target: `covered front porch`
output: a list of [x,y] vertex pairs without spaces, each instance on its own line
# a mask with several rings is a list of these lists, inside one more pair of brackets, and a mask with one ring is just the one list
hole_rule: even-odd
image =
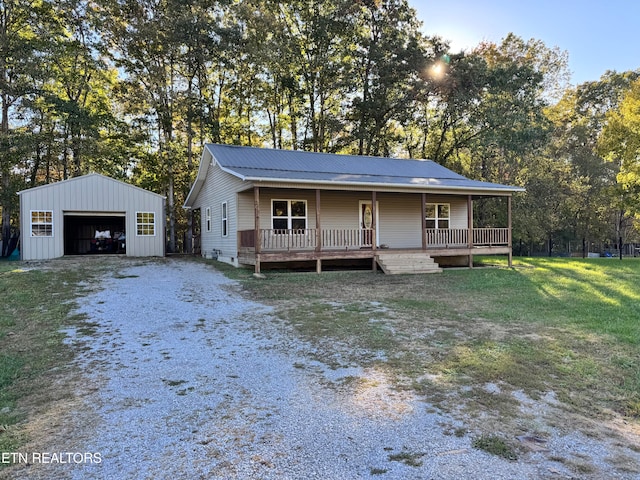
[[[404,257],[419,262],[424,258],[455,259],[457,263],[472,267],[474,255],[508,255],[510,266],[512,261],[511,212],[511,195],[503,195],[507,212],[505,226],[475,228],[473,218],[474,199],[481,196],[396,192],[341,192],[321,190],[300,190],[253,187],[254,226],[237,230],[239,264],[254,265],[256,274],[261,272],[261,263],[304,262],[314,261],[318,272],[322,271],[322,261],[332,260],[370,259],[372,270],[384,265],[385,259]],[[248,202],[250,196],[245,194],[243,201]]]

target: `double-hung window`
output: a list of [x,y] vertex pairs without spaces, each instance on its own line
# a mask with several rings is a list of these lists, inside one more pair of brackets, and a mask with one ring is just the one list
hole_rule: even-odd
[[272,200],[272,228],[275,230],[303,230],[307,228],[307,204],[306,200]]
[[228,236],[228,203],[224,201],[221,205],[221,232],[223,237],[224,237]]
[[426,228],[431,229],[448,229],[450,224],[450,204],[428,203],[427,202],[425,210]]
[[211,209],[210,207],[206,207],[205,210],[205,230],[208,232],[212,231],[211,230]]
[[155,212],[136,212],[136,236],[155,236]]
[[53,212],[49,210],[45,211],[31,211],[31,237],[53,237]]

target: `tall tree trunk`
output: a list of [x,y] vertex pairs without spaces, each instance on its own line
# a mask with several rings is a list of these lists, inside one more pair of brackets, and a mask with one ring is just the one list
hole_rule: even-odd
[[[11,228],[10,224],[11,218],[11,203],[9,198],[7,198],[7,193],[10,192],[10,161],[6,152],[2,156],[2,167],[0,173],[2,176],[1,184],[2,188],[2,194],[0,198],[2,205],[2,227],[1,231],[2,237],[2,249],[1,256],[4,257],[7,255],[9,244],[9,239],[11,235]],[[8,119],[9,111],[9,100],[7,95],[2,93],[2,116],[0,124],[0,134],[3,140],[8,140],[9,134],[9,123]]]

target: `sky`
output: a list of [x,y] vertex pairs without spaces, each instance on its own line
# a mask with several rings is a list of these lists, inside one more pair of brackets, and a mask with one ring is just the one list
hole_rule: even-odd
[[569,68],[572,73],[571,84],[576,85],[586,82],[598,80],[607,70],[626,71],[640,68],[640,1],[634,0],[530,0],[523,2],[511,0],[408,0],[409,5],[417,11],[419,19],[423,21],[423,32],[428,35],[437,35],[450,42],[452,52],[474,48],[482,41],[492,41],[498,43],[511,32],[526,40],[533,38],[540,40],[549,48],[558,47],[569,54]]

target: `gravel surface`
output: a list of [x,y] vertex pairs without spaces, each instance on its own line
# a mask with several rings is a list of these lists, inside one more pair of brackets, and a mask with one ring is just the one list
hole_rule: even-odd
[[44,447],[42,451],[90,453],[101,462],[39,464],[16,471],[18,478],[129,479],[466,479],[505,479],[572,478],[562,466],[532,452],[525,461],[511,462],[473,448],[471,435],[457,436],[452,433],[460,424],[409,393],[394,391],[383,372],[352,367],[335,370],[311,359],[312,347],[300,341],[267,307],[241,298],[238,285],[204,264],[170,259],[132,262],[103,280],[100,290],[82,299],[80,310],[96,328],[69,330],[69,339],[81,352],[76,359],[85,379],[83,404],[67,414],[73,427],[70,437]]

